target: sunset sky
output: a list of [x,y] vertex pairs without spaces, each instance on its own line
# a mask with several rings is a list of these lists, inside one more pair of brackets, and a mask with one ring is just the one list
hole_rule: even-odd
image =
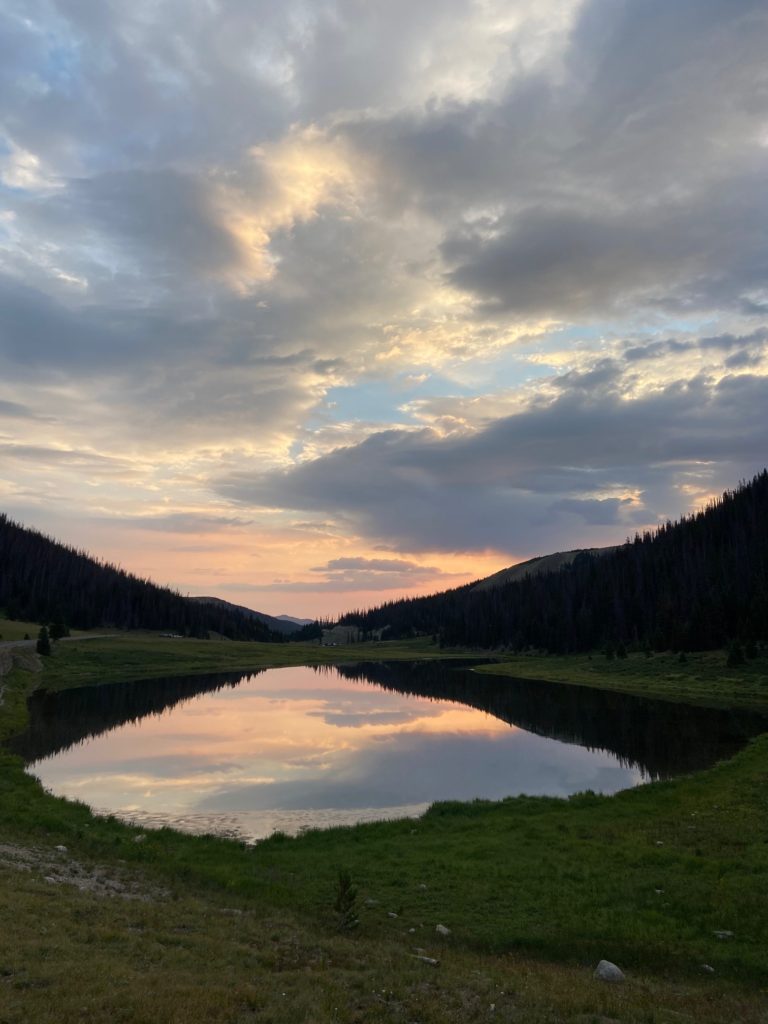
[[190,594],[212,594],[271,613],[317,616],[468,581],[538,553],[611,543],[694,508],[768,462],[768,5],[755,0],[0,0],[0,508],[17,520]]

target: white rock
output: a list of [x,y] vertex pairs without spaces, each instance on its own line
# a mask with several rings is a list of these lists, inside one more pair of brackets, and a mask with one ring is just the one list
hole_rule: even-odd
[[54,847],[56,851],[62,853],[67,853],[68,851],[67,847],[63,845],[58,845]]
[[599,980],[607,982],[617,983],[625,981],[625,976],[618,966],[611,962],[606,960],[601,960],[598,964],[594,972],[594,977]]
[[413,959],[416,959],[421,962],[429,965],[435,967],[439,966],[440,962],[439,960],[423,955],[414,955]]
[[718,939],[723,940],[733,938],[734,934],[732,931],[726,930],[715,930],[714,934]]
[[146,835],[142,834],[134,837],[133,842],[139,844],[137,843],[142,843],[146,841]]
[[711,965],[707,964],[701,964],[700,966],[702,971],[709,974],[715,974],[715,969]]
[[437,924],[435,931],[442,936],[447,936],[451,934],[451,930],[443,924]]
[[395,919],[398,917],[398,914],[394,912],[388,912],[387,915],[388,918]]

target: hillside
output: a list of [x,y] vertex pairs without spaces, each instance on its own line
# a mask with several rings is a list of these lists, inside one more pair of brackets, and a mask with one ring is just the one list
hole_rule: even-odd
[[171,589],[141,578],[25,527],[0,514],[0,607],[9,618],[43,622],[61,622],[72,628],[153,629],[200,637],[214,631],[232,639],[274,641],[284,638],[258,619],[245,615],[234,606],[205,604],[188,598]]
[[564,552],[557,552],[544,556],[538,556],[504,569],[492,575],[481,580],[473,586],[472,590],[484,590],[520,580],[529,575],[533,576],[558,571],[564,567],[571,564],[576,557],[583,554],[598,556],[616,550],[614,546],[601,548],[583,549],[576,549]]
[[214,597],[203,596],[191,598],[191,600],[207,604],[260,622],[274,632],[289,635],[301,630],[304,625],[311,624],[312,620],[298,620],[286,615],[278,616],[273,616]]
[[358,625],[365,631],[388,626],[392,637],[424,633],[438,636],[442,644],[523,650],[533,648],[560,654],[626,645],[677,650],[705,650],[721,647],[731,641],[767,641],[768,637],[768,470],[752,480],[725,494],[702,511],[663,526],[613,550],[568,552],[574,556],[557,571],[525,573],[523,577],[492,585],[472,584],[430,597],[396,601],[368,611],[348,613],[341,622]]

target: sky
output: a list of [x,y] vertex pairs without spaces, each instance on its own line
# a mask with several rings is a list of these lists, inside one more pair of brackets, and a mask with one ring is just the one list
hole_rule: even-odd
[[189,594],[211,594],[277,615],[327,616],[401,596],[445,589],[540,553],[613,543],[689,511],[766,466],[768,446],[768,7],[759,0],[265,0],[0,0],[0,511],[69,543]]

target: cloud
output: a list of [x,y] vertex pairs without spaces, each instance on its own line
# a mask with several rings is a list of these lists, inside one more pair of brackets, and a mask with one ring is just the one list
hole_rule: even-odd
[[405,559],[370,559],[363,557],[342,557],[330,560],[323,565],[312,567],[309,571],[316,574],[315,579],[301,580],[275,580],[269,583],[253,584],[225,584],[219,588],[250,592],[342,593],[360,591],[380,591],[395,590],[401,592],[413,586],[429,583],[449,585],[455,577],[437,567],[424,565]]
[[635,205],[619,210],[599,209],[580,203],[578,208],[546,204],[503,215],[493,222],[491,239],[488,225],[468,229],[445,240],[442,251],[451,269],[448,276],[451,283],[478,296],[491,309],[525,316],[548,315],[563,319],[581,318],[594,319],[640,307],[672,314],[739,307],[744,297],[761,286],[768,271],[768,254],[761,226],[764,203],[760,175],[719,184],[696,195],[645,203],[641,218]]
[[555,397],[469,433],[442,437],[434,431],[387,431],[289,470],[255,477],[233,474],[218,481],[220,494],[248,506],[261,504],[343,514],[362,536],[390,541],[404,550],[482,550],[487,548],[532,554],[560,547],[619,541],[640,526],[653,525],[679,497],[674,492],[683,483],[720,488],[732,483],[737,466],[745,476],[762,466],[767,425],[768,385],[764,376],[745,374],[677,381],[633,399],[626,398],[622,366],[604,363],[597,374],[565,374]]
[[[345,0],[233,0],[223,8],[196,0],[114,5],[10,0],[0,40],[0,403],[9,500],[51,518],[62,503],[133,531],[234,530],[243,518],[265,537],[297,509],[306,523],[281,580],[253,585],[300,592],[414,588],[438,578],[430,551],[499,549],[517,554],[618,540],[757,469],[764,459],[768,250],[764,233],[768,14],[760,0],[430,0],[367,5]],[[343,543],[391,546],[393,559],[336,558]]]

